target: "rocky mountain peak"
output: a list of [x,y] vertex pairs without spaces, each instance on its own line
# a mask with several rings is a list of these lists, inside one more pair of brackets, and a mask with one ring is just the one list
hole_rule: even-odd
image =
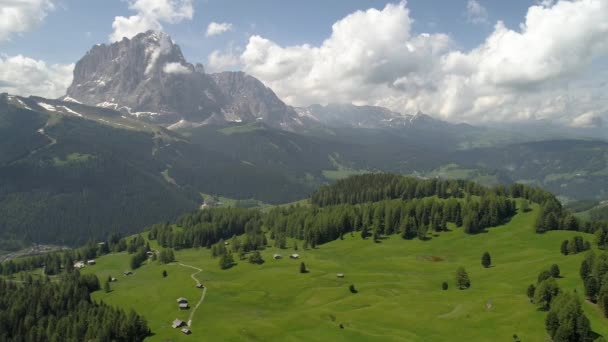
[[73,83],[68,89],[66,97],[86,104],[119,110],[126,115],[132,115],[144,120],[169,126],[176,124],[200,124],[235,122],[254,122],[261,121],[269,125],[286,129],[300,124],[298,116],[292,108],[286,105],[268,88],[262,82],[242,72],[227,72],[211,75],[205,73],[204,66],[199,63],[195,65],[187,62],[179,48],[166,33],[155,31],[148,31],[112,44],[97,44],[75,66]]

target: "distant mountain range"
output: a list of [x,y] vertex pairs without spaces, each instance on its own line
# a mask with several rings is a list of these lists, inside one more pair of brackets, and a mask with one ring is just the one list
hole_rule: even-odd
[[421,113],[414,115],[403,115],[381,107],[344,104],[314,105],[304,108],[294,108],[281,101],[272,90],[255,78],[242,72],[227,72],[207,74],[201,64],[194,65],[186,61],[180,49],[167,34],[155,31],[148,31],[109,45],[96,45],[76,64],[73,81],[62,100],[73,101],[93,106],[113,109],[130,116],[152,123],[163,125],[172,129],[216,124],[261,122],[272,127],[290,131],[322,125],[330,127],[377,128],[413,128],[421,126],[452,125]]

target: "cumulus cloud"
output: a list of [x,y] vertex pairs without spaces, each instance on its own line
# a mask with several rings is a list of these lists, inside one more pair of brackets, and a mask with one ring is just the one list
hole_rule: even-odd
[[48,13],[54,9],[54,3],[50,0],[0,0],[0,41],[10,39],[11,35],[28,31],[36,27],[43,22]]
[[469,0],[467,4],[467,20],[472,23],[477,24],[484,24],[488,23],[488,14],[486,8],[481,5],[478,1],[474,0]]
[[217,72],[238,69],[240,66],[240,62],[238,53],[232,48],[229,48],[227,51],[223,52],[219,50],[215,50],[210,53],[208,57],[207,65],[207,69],[211,72]]
[[178,62],[173,62],[169,63],[166,63],[163,68],[163,72],[169,74],[186,74],[191,73],[191,70],[186,66]]
[[209,37],[219,35],[226,32],[230,31],[233,29],[233,25],[230,23],[222,22],[224,23],[211,22],[208,26],[206,32],[206,36]]
[[137,34],[149,30],[162,30],[162,23],[174,24],[186,20],[192,19],[194,11],[192,4],[192,0],[129,0],[129,8],[137,13],[135,15],[127,17],[117,16],[112,24],[113,32],[109,38],[111,42],[119,41],[124,37],[131,38]]
[[241,56],[244,70],[260,78],[289,102],[298,105],[316,102],[338,101],[345,102],[372,100],[388,89],[398,87],[393,84],[402,78],[430,72],[441,55],[450,45],[450,39],[445,34],[412,34],[409,12],[404,2],[397,4],[389,4],[383,10],[372,9],[354,12],[332,25],[332,34],[320,46],[302,45],[283,47],[270,40],[257,35],[250,38],[245,50]]
[[593,112],[588,112],[574,118],[571,124],[572,127],[583,128],[591,128],[602,127],[603,123],[603,119],[597,113]]
[[[511,29],[501,22],[496,23],[493,32],[477,47],[468,51],[457,51],[447,34],[415,34],[412,30],[412,19],[405,2],[389,4],[385,8],[354,12],[334,24],[330,36],[318,46],[307,45],[282,46],[265,37],[252,35],[240,58],[244,70],[262,80],[288,102],[295,105],[307,105],[313,103],[352,102],[382,105],[403,113],[420,110],[451,120],[468,122],[538,119],[556,119],[568,124],[577,115],[602,105],[598,99],[605,99],[606,82],[583,82],[593,62],[608,55],[608,0],[551,1],[545,0],[529,8],[525,19],[517,29]],[[572,84],[584,83],[584,91]]]
[[72,81],[74,64],[48,64],[43,61],[30,58],[20,55],[10,57],[6,56],[0,56],[0,92],[5,92],[24,96],[35,95],[50,98],[56,98],[64,95],[66,90]]

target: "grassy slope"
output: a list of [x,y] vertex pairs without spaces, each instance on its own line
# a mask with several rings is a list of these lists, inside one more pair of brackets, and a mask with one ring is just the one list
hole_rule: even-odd
[[[298,274],[299,261],[287,259],[272,260],[271,255],[278,251],[272,247],[262,253],[267,263],[260,266],[241,261],[233,269],[221,271],[207,249],[181,251],[176,254],[180,262],[204,268],[200,276],[208,287],[206,299],[195,316],[191,336],[185,336],[168,326],[175,317],[185,319],[189,313],[179,313],[174,300],[182,295],[195,302],[201,294],[188,275],[194,271],[175,265],[145,265],[132,277],[126,278],[120,273],[128,267],[128,256],[124,254],[106,256],[98,260],[98,265],[84,269],[102,276],[121,274],[111,294],[96,293],[95,298],[112,304],[135,309],[146,316],[155,334],[151,340],[158,341],[216,340],[313,341],[344,340],[436,341],[451,340],[487,341],[491,339],[510,340],[515,332],[523,341],[543,341],[546,336],[544,326],[545,313],[537,311],[524,294],[528,284],[534,283],[539,272],[554,263],[559,264],[564,278],[558,280],[562,289],[584,291],[577,270],[584,255],[564,256],[559,254],[560,242],[578,233],[561,231],[538,235],[533,232],[532,226],[537,210],[518,215],[507,225],[491,229],[486,235],[466,236],[460,229],[444,233],[428,241],[404,241],[395,236],[376,244],[357,235],[323,245],[318,250],[298,251],[311,272],[307,274]],[[594,306],[585,302],[584,307],[595,331],[608,336],[608,326]],[[460,265],[465,266],[472,280],[472,288],[463,292],[454,288],[454,271]],[[479,258],[485,250],[491,253],[495,267],[482,269]],[[442,292],[440,285],[443,280],[449,281],[450,289]],[[352,283],[360,291],[352,295],[347,288]],[[161,279],[162,269],[168,269],[169,278]],[[335,273],[346,273],[345,279],[337,279]],[[429,261],[431,256],[443,258],[440,262]],[[486,310],[487,302],[492,302],[492,309]],[[345,330],[338,329],[339,323],[344,324]],[[278,252],[285,256],[292,251]]]

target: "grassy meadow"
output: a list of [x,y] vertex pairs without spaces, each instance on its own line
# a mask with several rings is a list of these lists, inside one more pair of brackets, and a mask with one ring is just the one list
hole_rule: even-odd
[[[593,236],[575,232],[555,231],[540,235],[534,233],[533,224],[537,211],[535,206],[533,211],[516,215],[508,224],[490,229],[487,233],[470,236],[457,229],[439,234],[426,241],[414,240],[406,241],[394,235],[378,243],[361,239],[358,233],[320,246],[313,250],[298,249],[300,260],[288,259],[293,249],[281,250],[268,247],[262,254],[266,263],[257,266],[237,259],[237,265],[227,270],[220,270],[217,259],[212,258],[207,248],[176,251],[177,263],[163,266],[155,262],[144,265],[127,278],[121,273],[128,269],[130,256],[126,254],[115,254],[98,258],[96,266],[86,267],[82,272],[95,272],[103,282],[110,275],[117,277],[110,293],[96,292],[94,298],[110,304],[133,309],[145,316],[154,334],[149,341],[455,341],[513,341],[514,333],[523,341],[546,341],[547,337],[544,326],[545,312],[538,311],[526,296],[526,286],[536,282],[537,274],[554,263],[560,265],[562,276],[558,281],[562,290],[584,293],[579,275],[579,266],[584,254],[564,256],[559,253],[560,242],[578,234],[591,241]],[[183,263],[204,269],[198,276],[208,288],[205,299],[192,319],[192,335],[187,336],[169,326],[175,317],[186,320],[190,312],[177,310],[177,297],[186,297],[193,306],[203,294],[189,275],[197,271],[177,264]],[[595,332],[608,337],[608,326],[594,305],[585,302],[583,306]],[[464,266],[469,274],[472,286],[467,290],[458,290],[455,285],[455,271],[458,266]],[[481,254],[486,251],[491,253],[493,266],[485,270],[480,264]],[[298,271],[302,260],[311,272],[302,274]],[[444,291],[440,288],[443,281],[449,282],[449,289]],[[355,295],[348,290],[351,283],[359,291]],[[273,260],[273,253],[282,253],[283,259]],[[162,270],[167,270],[168,278],[162,278]],[[345,273],[344,279],[337,278],[336,273]]]

